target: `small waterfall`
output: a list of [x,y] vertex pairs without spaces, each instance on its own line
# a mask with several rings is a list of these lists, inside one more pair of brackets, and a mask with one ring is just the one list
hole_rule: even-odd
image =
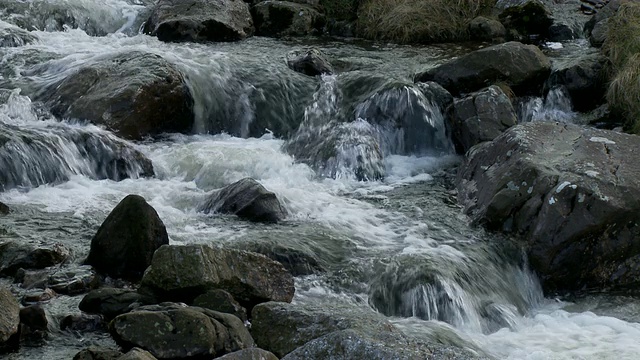
[[555,121],[565,123],[573,123],[577,115],[572,109],[572,103],[567,91],[563,86],[557,86],[550,90],[544,99],[537,97],[523,99],[517,106],[518,110],[518,119],[520,123],[524,122],[541,121]]

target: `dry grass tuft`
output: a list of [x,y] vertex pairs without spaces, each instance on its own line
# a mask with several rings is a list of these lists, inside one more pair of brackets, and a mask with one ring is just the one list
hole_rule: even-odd
[[358,17],[358,31],[361,36],[369,39],[390,41],[400,43],[427,43],[464,40],[468,38],[467,24],[478,15],[489,9],[495,4],[497,0],[366,0],[359,6]]
[[640,53],[636,53],[627,59],[625,66],[619,71],[609,87],[607,94],[607,100],[611,108],[614,112],[622,115],[626,120],[626,129],[635,134],[640,134]]
[[630,57],[640,52],[640,3],[636,2],[630,2],[622,4],[615,15],[608,20],[608,27],[606,40],[603,46],[604,51],[611,61],[614,71],[618,71],[624,67]]

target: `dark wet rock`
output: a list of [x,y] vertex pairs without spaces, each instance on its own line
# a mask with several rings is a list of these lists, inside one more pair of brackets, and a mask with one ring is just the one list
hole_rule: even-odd
[[94,267],[99,273],[106,274],[112,277],[139,280],[151,262],[153,254],[161,245],[168,244],[168,237],[165,226],[155,210],[139,195],[128,195],[115,207],[100,227],[91,242],[90,252],[86,262]]
[[302,276],[325,272],[324,268],[311,250],[303,251],[290,246],[277,244],[271,244],[260,241],[241,245],[239,249],[262,254],[280,263],[294,276]]
[[10,209],[7,205],[1,202],[0,203],[0,216],[7,215],[8,215],[11,210]]
[[149,352],[139,348],[133,348],[125,354],[118,358],[118,360],[156,360],[156,357],[155,357]]
[[331,75],[333,72],[333,68],[324,54],[319,49],[312,48],[312,49],[300,51],[293,51],[287,54],[287,65],[293,70],[310,76],[314,76],[326,74]]
[[572,40],[578,37],[577,36],[574,31],[569,25],[565,24],[558,23],[554,23],[553,25],[549,27],[548,32],[548,40],[556,42]]
[[258,348],[248,348],[228,354],[216,359],[223,360],[278,360],[278,358],[272,353],[268,351]]
[[106,326],[105,320],[99,315],[89,314],[74,314],[68,315],[64,317],[60,320],[60,329],[64,331],[66,330],[84,332],[91,332],[104,330]]
[[159,0],[144,27],[144,32],[157,37],[162,41],[173,42],[190,41],[194,42],[211,41],[235,41],[245,39],[254,33],[253,23],[248,4],[241,0]]
[[469,93],[497,83],[504,83],[510,86],[517,95],[539,95],[543,83],[551,72],[551,65],[549,60],[537,47],[516,42],[503,43],[475,51],[444,64],[416,75],[415,82],[435,81],[453,94]]
[[42,290],[36,290],[28,292],[24,295],[20,303],[25,306],[41,303],[47,302],[57,296],[57,295],[53,290],[49,289]]
[[138,347],[148,351],[158,358],[165,358],[172,359],[198,357],[213,357],[254,346],[253,339],[241,320],[232,315],[195,307],[188,307],[167,303],[142,307],[135,311],[117,316],[110,324],[111,333],[118,344],[124,348]]
[[453,96],[443,87],[439,84],[435,82],[431,81],[421,82],[416,84],[424,95],[426,99],[435,104],[439,107],[440,111],[445,114],[450,105],[452,105],[454,100]]
[[251,13],[253,17],[256,30],[256,35],[263,36],[277,37],[284,36],[296,36],[313,35],[319,33],[322,29],[325,23],[325,17],[312,7],[308,5],[293,2],[273,0],[259,2],[251,8]]
[[247,321],[247,314],[246,309],[239,304],[233,297],[231,294],[226,291],[219,289],[213,289],[195,298],[192,305],[195,306],[215,311],[234,315],[243,321]]
[[181,73],[170,63],[159,55],[137,51],[132,51],[101,58],[72,72],[63,80],[38,92],[34,98],[49,104],[54,115],[61,117],[84,119],[96,124],[105,126],[123,138],[138,139],[167,132],[187,132],[191,130],[194,120],[192,95]]
[[453,135],[460,153],[465,153],[473,146],[485,141],[490,141],[497,137],[510,127],[516,125],[517,121],[517,116],[510,100],[498,86],[492,86],[486,89],[468,96],[464,98],[455,100],[451,110],[450,118],[452,123]]
[[499,21],[495,19],[480,16],[473,19],[469,24],[468,31],[472,40],[485,41],[494,41],[498,42],[503,41],[506,37],[506,30],[503,24]]
[[96,272],[91,269],[87,266],[76,267],[78,268],[62,269],[57,271],[48,277],[48,287],[57,293],[68,295],[76,295],[86,293],[92,289],[97,288],[100,284],[100,280]]
[[229,292],[239,303],[248,308],[252,307],[259,303],[269,301],[291,301],[295,290],[292,276],[281,264],[259,254],[236,250],[218,249],[202,245],[191,245],[187,246],[164,246],[157,250],[153,258],[153,263],[142,279],[141,289],[154,293],[161,299],[180,301],[189,303],[198,296],[212,289],[221,289]]
[[0,288],[0,346],[11,338],[18,330],[20,322],[20,307],[16,299],[10,291],[4,288]]
[[82,350],[76,354],[73,358],[73,360],[116,360],[124,354],[119,351],[107,348],[100,347],[94,346]]
[[37,41],[37,37],[33,35],[27,31],[16,26],[12,26],[7,24],[0,23],[0,48],[5,47],[17,47],[26,45]]
[[287,214],[286,210],[282,205],[275,194],[265,189],[262,185],[252,178],[244,178],[210,195],[198,209],[206,214],[215,213],[234,214],[243,219],[256,222],[275,223],[284,219]]
[[155,299],[146,295],[140,294],[134,290],[121,289],[115,288],[102,288],[90,291],[81,301],[79,305],[79,309],[85,312],[93,314],[99,314],[105,317],[107,321],[117,316],[128,312],[135,308],[143,305],[147,305],[155,303]]
[[63,245],[58,243],[50,245],[27,243],[21,243],[11,241],[0,244],[0,275],[9,276],[13,276],[20,268],[27,269],[41,269],[62,263],[68,259],[70,255],[69,250]]
[[609,18],[615,15],[620,7],[626,0],[611,0],[610,2],[597,11],[597,13],[584,25],[584,32],[589,40],[591,45],[595,47],[599,47],[602,46],[606,39],[606,35],[608,28],[607,23]]
[[567,63],[563,66],[554,70],[545,84],[546,92],[557,86],[564,86],[571,98],[574,109],[581,112],[589,111],[604,103],[604,99],[608,81],[606,68],[607,62],[607,58],[599,53],[581,57]]
[[459,172],[458,187],[458,199],[474,221],[490,229],[519,234],[526,240],[528,257],[532,267],[539,275],[547,292],[587,289],[623,289],[634,288],[638,285],[640,250],[640,211],[640,165],[634,160],[640,147],[640,137],[616,132],[548,122],[534,122],[513,127],[492,142],[480,145],[472,149]]
[[41,305],[32,305],[24,308],[20,309],[20,342],[27,345],[31,346],[44,345],[43,341],[48,338],[49,334],[48,327],[49,324],[45,310]]
[[499,14],[499,18],[502,23],[507,29],[515,31],[526,40],[540,40],[548,38],[549,33],[549,29],[553,23],[553,19],[550,12],[542,2],[535,0],[521,1],[518,5],[507,7]]

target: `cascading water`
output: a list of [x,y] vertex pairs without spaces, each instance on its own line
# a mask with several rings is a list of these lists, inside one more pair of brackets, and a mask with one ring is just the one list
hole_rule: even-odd
[[545,98],[535,97],[522,99],[518,105],[518,122],[545,121],[557,121],[565,123],[573,123],[576,119],[576,114],[573,110],[571,100],[566,90],[562,85],[551,89],[547,94]]
[[[517,242],[469,226],[457,205],[450,186],[451,168],[457,164],[441,112],[408,78],[416,69],[444,58],[441,48],[367,48],[345,43],[318,44],[345,71],[319,79],[289,71],[283,57],[301,44],[260,38],[225,44],[167,44],[136,32],[147,8],[141,4],[122,1],[27,1],[23,3],[1,0],[15,5],[3,7],[0,19],[32,30],[37,42],[0,50],[3,66],[1,84],[8,89],[23,87],[23,93],[11,92],[0,107],[0,180],[9,177],[12,185],[0,193],[0,200],[15,210],[0,220],[0,241],[59,241],[72,250],[72,262],[80,263],[87,255],[90,239],[107,214],[126,194],[141,194],[155,208],[165,224],[172,244],[211,243],[237,248],[278,244],[315,258],[316,274],[296,277],[296,302],[321,304],[331,313],[331,299],[382,313],[406,333],[435,342],[454,344],[497,359],[635,359],[640,351],[637,300],[626,298],[624,306],[605,295],[574,304],[544,298],[535,274],[530,272]],[[70,71],[92,63],[97,58],[128,51],[141,51],[161,55],[182,72],[194,98],[195,123],[192,136],[171,134],[157,141],[133,145],[98,127],[53,118],[25,95],[62,80]],[[291,215],[287,221],[273,226],[253,225],[228,216],[199,214],[195,209],[208,193],[245,177],[252,177],[277,194]],[[75,335],[55,332],[45,347],[23,348],[8,359],[67,359],[89,344],[114,345],[105,333]],[[553,89],[545,101],[537,100],[521,116],[522,121],[554,119],[571,111]],[[77,311],[78,297],[60,296],[44,306],[54,319]],[[141,154],[153,161],[155,177],[139,178]],[[75,21],[54,9],[67,9]],[[40,75],[29,76],[36,65]]]

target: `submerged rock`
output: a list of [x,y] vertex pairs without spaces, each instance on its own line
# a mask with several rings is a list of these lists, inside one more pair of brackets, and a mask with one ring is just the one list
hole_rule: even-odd
[[333,69],[326,57],[320,50],[313,48],[305,51],[292,51],[287,56],[287,65],[293,70],[310,76],[314,76],[326,74],[330,75],[333,73]]
[[235,41],[245,39],[254,33],[253,23],[248,4],[241,0],[160,0],[156,4],[150,17],[145,24],[144,32],[157,37],[162,41],[172,42],[189,41],[199,42],[206,41]]
[[13,276],[20,269],[43,269],[47,267],[59,264],[65,261],[69,258],[70,254],[69,250],[61,244],[55,244],[51,245],[27,243],[21,243],[10,241],[0,244],[0,275],[9,276]]
[[18,330],[20,322],[20,307],[16,299],[10,291],[4,288],[0,288],[0,347],[12,337]]
[[637,287],[637,279],[640,274],[638,262],[640,255],[640,165],[634,160],[640,147],[640,138],[633,135],[548,122],[534,122],[513,127],[490,143],[485,143],[471,149],[458,175],[458,199],[474,221],[492,229],[523,235],[528,245],[527,252],[531,266],[539,275],[547,292],[587,289],[625,289]]
[[284,219],[287,214],[286,210],[282,205],[275,194],[265,189],[262,185],[252,178],[244,178],[210,195],[198,209],[205,213],[219,213],[234,214],[243,219],[256,222],[275,223]]
[[21,287],[27,289],[37,288],[46,289],[56,294],[75,295],[84,293],[98,286],[100,281],[96,273],[88,266],[77,266],[67,267],[59,269],[51,268],[43,270],[30,271],[22,268],[15,273],[14,280],[16,282],[21,283]]
[[236,250],[218,249],[202,245],[191,245],[187,246],[164,246],[158,249],[154,255],[151,267],[146,271],[141,284],[142,290],[156,294],[161,299],[188,302],[212,289],[221,289],[227,291],[239,302],[245,307],[250,308],[261,302],[272,301],[291,302],[295,290],[292,276],[281,264],[259,254]]
[[241,320],[234,316],[196,307],[186,307],[175,304],[166,304],[142,307],[135,311],[116,317],[110,324],[112,334],[117,343],[126,349],[134,346],[147,350],[157,358],[168,359],[197,358],[213,357],[254,346],[253,339]]
[[139,306],[153,304],[156,300],[146,295],[140,294],[134,290],[111,288],[101,288],[89,292],[81,301],[77,307],[84,312],[103,315],[106,320],[110,320],[117,316],[128,312]]
[[498,86],[492,86],[486,89],[468,96],[464,98],[455,100],[451,110],[451,114],[450,118],[452,123],[453,135],[458,144],[460,153],[465,153],[473,146],[485,141],[491,141],[512,126],[516,125],[517,121],[517,116],[510,100]]
[[129,139],[139,139],[167,132],[190,132],[194,120],[192,95],[182,75],[173,65],[159,55],[137,51],[131,51],[103,57],[72,72],[61,81],[43,89],[36,94],[35,98],[50,105],[54,115],[61,117],[83,119],[99,125],[103,125],[123,137]]
[[439,66],[418,74],[414,78],[416,82],[435,81],[455,95],[472,92],[493,84],[504,83],[510,86],[517,95],[524,95],[528,94],[539,95],[543,83],[551,72],[551,64],[549,60],[537,47],[516,42],[503,43],[475,51]]
[[60,320],[60,330],[64,331],[66,330],[86,332],[101,331],[105,329],[106,325],[105,321],[101,315],[97,315],[81,313],[82,314],[74,314],[68,315],[64,317]]
[[135,280],[141,279],[144,271],[150,265],[154,251],[163,245],[169,242],[165,226],[155,210],[139,195],[128,195],[115,207],[100,227],[91,242],[90,253],[85,263],[92,265],[98,272],[114,277]]
[[284,36],[296,36],[313,35],[320,32],[325,23],[325,17],[312,7],[308,5],[294,2],[273,0],[263,1],[253,6],[251,9],[256,29],[256,35],[277,37]]

